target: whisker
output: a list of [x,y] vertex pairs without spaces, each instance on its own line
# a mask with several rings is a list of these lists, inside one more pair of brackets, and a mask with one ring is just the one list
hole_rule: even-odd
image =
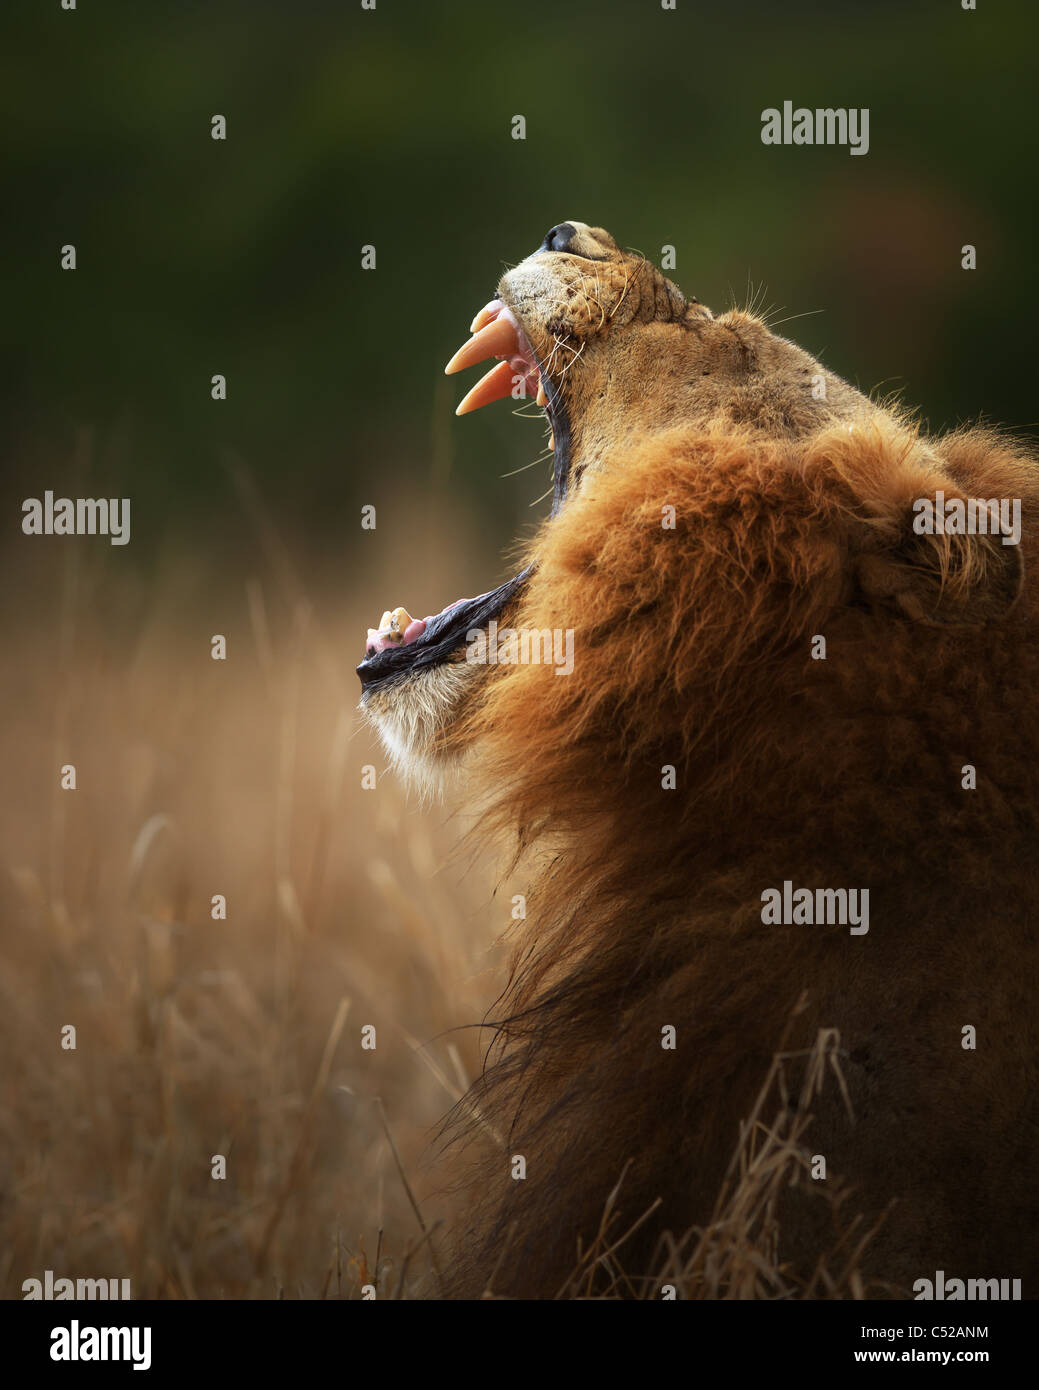
[[606,315],[601,298],[601,285],[597,266],[595,270],[596,290],[595,301],[600,309],[600,322],[596,330],[601,329],[606,320]]
[[513,470],[511,470],[498,476],[502,479],[508,478],[516,475],[546,461],[553,456],[551,451],[547,451],[533,460]]
[[612,319],[621,306],[628,292],[629,287],[638,277],[642,272],[642,268],[646,263],[644,260],[634,276],[626,274],[624,289],[610,313],[609,317]]
[[573,366],[583,353],[587,340],[582,343],[580,350],[575,350],[566,345],[561,345],[566,347],[572,354],[571,360],[566,365],[560,375],[560,381]]
[[769,327],[777,327],[785,323],[788,323],[800,318],[817,315],[827,311],[824,308],[812,311],[806,311],[783,318],[775,321],[775,323],[769,325]]

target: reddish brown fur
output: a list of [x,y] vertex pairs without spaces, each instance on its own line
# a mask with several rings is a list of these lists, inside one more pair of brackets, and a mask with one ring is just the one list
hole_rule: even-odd
[[[452,1291],[480,1293],[513,1226],[495,1292],[551,1297],[595,1232],[608,1193],[631,1159],[621,1204],[626,1223],[661,1195],[665,1204],[624,1259],[634,1274],[646,1274],[655,1237],[707,1219],[724,1169],[797,995],[810,991],[795,1045],[809,1045],[818,1027],[839,1027],[857,1124],[824,1097],[810,1141],[856,1189],[856,1206],[871,1217],[898,1201],[867,1259],[868,1273],[906,1287],[939,1268],[969,1276],[1026,1276],[1037,1270],[1019,1235],[1035,1226],[1036,929],[1037,836],[1036,593],[1030,585],[1014,607],[1019,557],[980,537],[913,537],[911,499],[935,493],[1020,497],[1034,526],[1039,474],[1021,450],[980,431],[929,442],[880,413],[870,429],[835,427],[803,443],[779,442],[729,429],[671,431],[587,482],[535,545],[536,574],[513,626],[577,628],[574,677],[535,665],[499,672],[466,731],[481,746],[481,774],[496,800],[489,819],[535,849],[514,977],[494,1016],[506,1022],[477,1100],[529,1170],[517,1183],[497,1150],[475,1176],[476,1205],[454,1250]],[[869,887],[872,929],[859,939],[840,928],[761,925],[761,891],[789,879],[799,886]],[[808,1208],[790,1209],[781,1254],[810,1271],[824,1234]],[[678,1051],[660,1049],[661,1025],[678,1027]],[[978,1051],[960,1048],[962,1025],[978,1027]],[[827,660],[809,659],[812,634],[826,635]],[[961,789],[963,764],[978,766],[978,790]],[[678,790],[661,790],[662,765],[677,767]],[[676,531],[661,529],[662,505],[677,507]],[[1034,571],[1035,534],[1022,545]]]

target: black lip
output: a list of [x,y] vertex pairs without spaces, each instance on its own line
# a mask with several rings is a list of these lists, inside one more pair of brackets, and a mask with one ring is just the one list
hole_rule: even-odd
[[[391,647],[364,659],[356,668],[362,687],[362,699],[374,687],[444,663],[467,641],[467,632],[486,626],[493,619],[499,618],[507,605],[521,592],[532,572],[532,567],[527,567],[496,589],[478,597],[459,602],[448,611],[430,619],[421,638],[409,644]],[[571,432],[569,416],[558,385],[541,373],[541,363],[534,354],[548,402],[548,412],[554,435],[553,494],[551,516],[555,516],[564,502],[569,485]]]
[[565,500],[570,478],[571,429],[569,415],[558,387],[555,383],[542,376],[542,384],[548,399],[548,410],[554,434],[553,500],[550,516],[555,516]]
[[431,618],[422,637],[406,646],[389,647],[364,660],[356,669],[364,688],[419,670],[442,664],[466,642],[468,631],[486,626],[492,618],[499,616],[508,602],[522,589],[531,573],[529,566],[496,589],[480,597],[461,601],[446,612]]

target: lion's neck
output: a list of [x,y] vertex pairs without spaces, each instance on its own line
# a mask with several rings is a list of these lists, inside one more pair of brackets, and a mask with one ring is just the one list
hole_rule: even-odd
[[769,333],[759,321],[734,312],[718,319],[651,325],[635,343],[622,346],[608,338],[587,348],[580,362],[574,362],[570,379],[571,467],[577,475],[600,468],[607,458],[677,428],[709,431],[718,425],[731,432],[735,425],[774,438],[807,437],[838,421],[854,422],[879,410],[860,393],[799,348]]

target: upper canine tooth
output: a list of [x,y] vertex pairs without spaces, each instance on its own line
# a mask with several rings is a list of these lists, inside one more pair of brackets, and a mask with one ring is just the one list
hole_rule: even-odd
[[539,376],[538,388],[536,400],[536,404],[539,406],[545,406],[548,399],[543,384]]
[[445,374],[452,374],[490,357],[497,356],[505,357],[513,355],[518,350],[518,337],[515,323],[503,316],[485,325],[461,348],[453,356],[445,368]]
[[484,375],[463,399],[456,409],[456,415],[461,415],[475,410],[487,404],[507,396],[511,393],[515,373],[509,361],[502,361]]
[[378,630],[383,631],[391,627],[393,620],[393,616],[390,610],[386,610],[381,617]]
[[498,299],[493,299],[478,312],[470,327],[470,332],[475,334],[496,316],[502,307],[502,301]]

